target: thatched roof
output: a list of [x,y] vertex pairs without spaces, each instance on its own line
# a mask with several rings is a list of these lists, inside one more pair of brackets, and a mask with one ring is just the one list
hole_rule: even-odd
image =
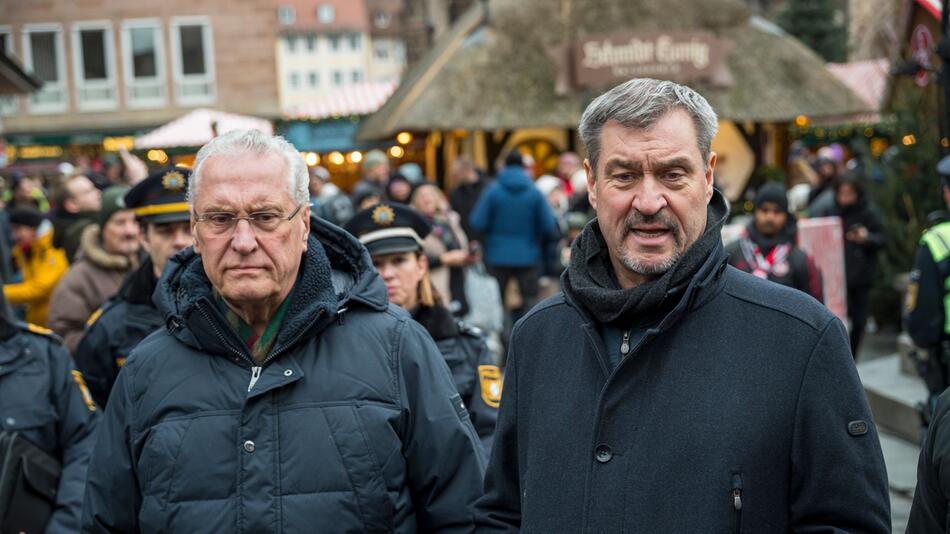
[[558,66],[546,50],[578,37],[623,31],[702,30],[732,41],[736,44],[727,61],[736,83],[727,88],[696,84],[695,88],[705,95],[722,118],[738,121],[782,122],[799,116],[837,116],[866,112],[868,107],[843,84],[827,71],[823,61],[810,49],[769,22],[751,15],[745,5],[736,0],[643,0],[620,2],[613,0],[489,0],[490,23],[485,25],[482,3],[475,4],[411,71],[391,99],[362,125],[356,137],[363,139],[385,138],[401,130],[446,130],[450,129],[487,130],[538,127],[575,127],[585,106],[599,91],[579,90],[561,97],[554,92]]

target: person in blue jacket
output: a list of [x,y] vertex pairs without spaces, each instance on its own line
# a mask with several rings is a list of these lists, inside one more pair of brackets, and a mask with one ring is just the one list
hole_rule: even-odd
[[444,360],[429,335],[403,310],[387,303],[385,289],[364,247],[345,231],[309,214],[307,169],[298,151],[283,139],[252,130],[236,130],[218,137],[199,151],[188,190],[195,244],[170,259],[153,297],[166,326],[144,339],[130,354],[113,387],[89,471],[82,531],[135,533],[390,532],[465,532],[473,529],[473,503],[481,493],[484,460],[480,444]]
[[475,206],[469,220],[470,226],[486,236],[484,261],[489,271],[498,281],[503,301],[508,304],[505,298],[506,288],[511,278],[517,281],[522,300],[521,306],[512,313],[513,323],[536,303],[538,295],[544,244],[552,241],[557,242],[560,236],[556,220],[544,196],[537,190],[525,169],[522,154],[515,149],[507,156],[504,167],[498,174],[495,181],[484,191]]
[[0,431],[18,433],[61,463],[62,469],[55,487],[43,489],[45,494],[53,495],[53,513],[45,529],[46,534],[71,534],[79,530],[87,467],[93,448],[100,413],[90,394],[82,375],[76,368],[71,356],[59,337],[50,330],[30,324],[12,321],[6,299],[0,293]]

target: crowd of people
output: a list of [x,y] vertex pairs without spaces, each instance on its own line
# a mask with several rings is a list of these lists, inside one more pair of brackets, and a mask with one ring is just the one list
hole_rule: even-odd
[[[858,176],[828,157],[794,160],[792,187],[768,182],[755,192],[751,220],[736,241],[724,247],[720,233],[730,214],[725,197],[713,186],[717,156],[709,147],[719,123],[702,95],[671,82],[636,78],[596,98],[578,128],[589,158],[565,151],[551,174],[538,176],[529,154],[512,149],[492,177],[463,156],[451,162],[448,194],[412,162],[393,169],[385,152],[369,151],[362,160],[360,181],[346,193],[324,167],[307,167],[297,150],[281,138],[246,129],[219,135],[198,152],[194,167],[102,175],[79,163],[44,181],[14,175],[0,222],[0,259],[5,301],[0,307],[0,389],[0,424],[38,446],[25,457],[40,466],[52,455],[62,468],[48,477],[56,487],[25,505],[52,532],[240,531],[537,531],[542,532],[855,530],[884,533],[890,528],[886,477],[877,434],[852,358],[858,353],[878,253],[885,243],[884,227]],[[841,218],[851,333],[823,306],[822,275],[796,242],[797,219],[832,215]]]

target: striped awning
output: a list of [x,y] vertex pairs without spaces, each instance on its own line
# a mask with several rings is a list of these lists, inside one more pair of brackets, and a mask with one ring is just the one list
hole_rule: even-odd
[[261,118],[228,113],[210,109],[200,108],[186,114],[141,136],[135,137],[135,149],[142,149],[185,147],[194,147],[201,146],[211,141],[214,136],[223,134],[233,130],[242,129],[255,129],[268,134],[273,134],[273,125],[269,120]]
[[327,118],[344,117],[356,115],[368,115],[378,110],[389,98],[395,90],[398,84],[393,82],[366,83],[343,88],[317,98],[312,101],[287,107],[283,113],[283,119],[288,120],[318,120]]
[[919,4],[923,7],[935,17],[939,20],[941,19],[942,0],[917,0]]
[[890,68],[890,62],[886,59],[875,59],[871,60],[859,61],[845,63],[831,63],[827,65],[829,71],[852,90],[856,94],[874,111],[879,111],[885,94]]

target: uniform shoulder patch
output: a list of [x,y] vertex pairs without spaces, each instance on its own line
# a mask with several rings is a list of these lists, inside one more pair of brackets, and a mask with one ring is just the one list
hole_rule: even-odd
[[105,307],[101,306],[90,315],[85,324],[88,327],[92,326],[101,316],[103,314]]
[[93,412],[97,411],[97,407],[92,397],[87,385],[81,372],[75,369],[71,371],[71,373],[73,379],[80,391],[84,403],[89,410],[89,411]]
[[58,343],[62,343],[62,338],[53,331],[47,328],[30,323],[18,323],[22,330],[50,339]]
[[478,365],[478,372],[482,399],[488,407],[499,408],[502,395],[503,383],[500,368],[494,365]]

